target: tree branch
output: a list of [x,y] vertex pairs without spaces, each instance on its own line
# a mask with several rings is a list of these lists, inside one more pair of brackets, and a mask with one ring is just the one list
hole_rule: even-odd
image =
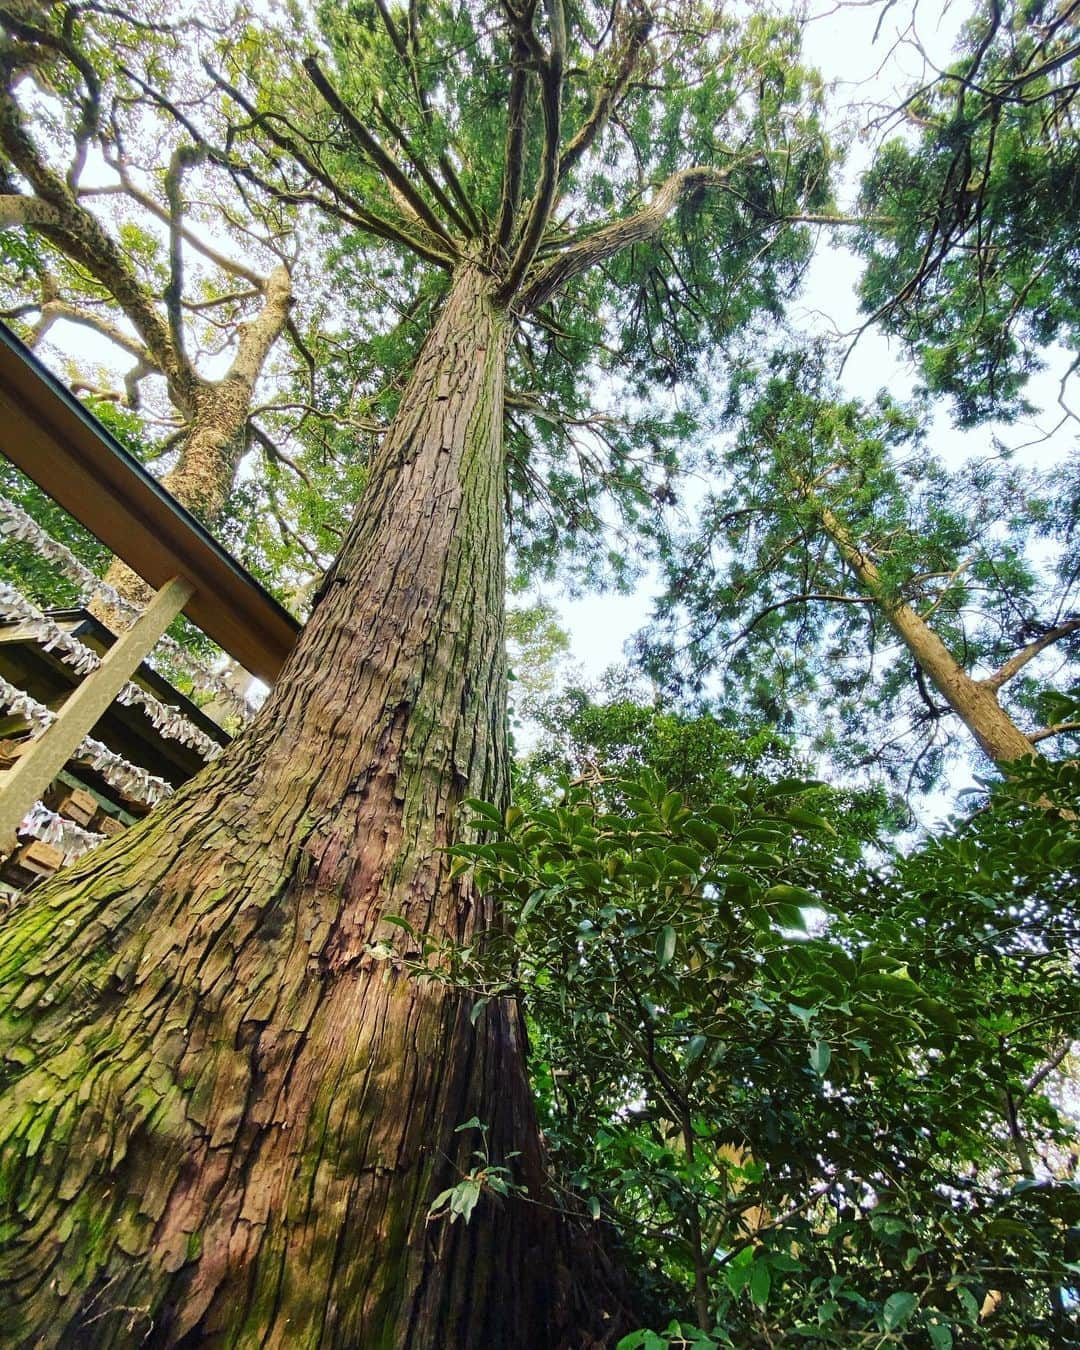
[[320,67],[316,58],[312,56],[304,59],[303,66],[310,79],[331,109],[342,121],[350,133],[385,178],[398,190],[422,223],[437,238],[457,257],[459,250],[454,239],[393,158],[371,134],[344,102]]
[[724,169],[698,166],[676,171],[656,191],[650,203],[632,215],[611,221],[584,238],[567,246],[532,279],[520,296],[518,307],[521,311],[534,310],[552,298],[567,282],[630,245],[650,239],[656,235],[669,215],[683,199],[696,190],[725,187],[734,165]]
[[243,382],[249,390],[253,389],[271,348],[287,324],[293,301],[290,273],[283,264],[273,269],[266,281],[263,290],[265,297],[264,305],[258,316],[241,327],[236,353],[226,378]]
[[36,195],[57,213],[55,223],[35,222],[35,228],[106,287],[142,338],[151,362],[166,376],[175,405],[189,413],[192,409],[199,378],[181,350],[176,347],[168,324],[163,320],[154,300],[130,267],[129,260],[94,215],[80,205],[63,179],[47,165],[23,125],[21,112],[7,84],[0,89],[0,143],[13,166],[29,181]]
[[[399,244],[434,264],[450,271],[455,260],[412,235],[399,225],[367,209],[354,197],[343,189],[304,149],[297,141],[278,130],[271,115],[260,114],[241,92],[205,61],[204,68],[210,76],[250,117],[253,125],[261,129],[275,146],[287,154],[332,196],[328,199],[310,190],[283,188],[269,181],[246,163],[235,161],[230,154],[209,147],[211,158],[234,176],[243,177],[278,201],[297,205],[309,203],[357,228],[385,240]],[[148,96],[164,108],[194,135],[198,133],[180,109],[125,68],[124,73],[141,87]]]
[[561,104],[566,43],[565,17],[562,0],[545,0],[550,30],[550,51],[541,69],[541,94],[545,131],[540,180],[533,198],[523,236],[505,277],[495,292],[495,301],[505,304],[513,297],[534,258],[554,205],[558,185],[559,145],[561,134]]
[[524,66],[528,51],[519,37],[514,42],[510,93],[508,102],[506,140],[499,211],[496,238],[499,249],[506,249],[513,234],[514,222],[520,202],[525,124],[525,96],[528,76]]
[[1047,726],[1029,734],[1028,738],[1033,744],[1063,734],[1074,732],[1080,732],[1080,721],[1066,721]]
[[145,365],[152,365],[146,347],[107,319],[80,308],[59,298],[50,298],[40,304],[41,319],[36,337],[38,341],[55,321],[64,320],[89,329],[104,337]]
[[875,603],[870,597],[827,593],[808,592],[790,596],[770,604],[758,611],[752,619],[731,641],[732,646],[744,640],[767,615],[790,605],[817,602],[865,605],[871,605]]
[[1069,1038],[1059,1050],[1024,1083],[1023,1088],[1025,1095],[1029,1095],[1038,1089],[1045,1080],[1065,1059],[1070,1053],[1073,1047],[1073,1041]]
[[21,194],[2,194],[0,198],[0,230],[21,226],[31,228],[45,225],[56,227],[60,225],[63,218],[60,212],[55,206],[39,197]]
[[1063,638],[1080,629],[1080,616],[1049,629],[1038,638],[1027,645],[1001,665],[993,674],[979,683],[996,692],[1013,678],[1027,664],[1049,646]]
[[[264,286],[264,279],[254,270],[242,263],[223,254],[204,240],[181,220],[179,227],[183,240],[203,256],[220,268],[260,289]],[[102,189],[91,189],[87,195],[94,195],[106,191],[122,191],[150,213],[165,224],[169,224],[169,212],[151,195],[140,188],[131,178],[123,161],[110,159],[106,155],[107,161],[120,177],[121,182],[118,188]],[[203,146],[204,152],[209,153],[208,147]]]
[[267,456],[291,469],[312,493],[316,490],[307,472],[281,449],[276,444],[266,433],[253,422],[249,422],[249,428],[254,438]]
[[473,238],[476,232],[472,224],[464,217],[425,163],[405,131],[385,110],[379,100],[374,103],[375,113],[397,141],[409,162],[450,219],[466,238]]
[[[384,0],[375,0],[376,6],[395,51],[408,69],[418,107],[429,124],[431,120],[431,107],[420,79],[413,53],[391,16]],[[469,222],[473,237],[483,234],[482,223],[446,153],[440,153],[437,162],[446,184],[459,209]]]
[[181,356],[185,357],[182,304],[183,284],[183,243],[182,220],[183,214],[182,183],[183,175],[189,164],[196,163],[205,156],[198,148],[180,145],[174,150],[164,180],[165,191],[168,202],[167,220],[169,235],[169,279],[163,295],[173,345]]
[[588,117],[560,156],[558,175],[560,181],[567,176],[603,131],[616,105],[624,92],[637,65],[638,60],[652,29],[652,17],[643,7],[635,14],[630,27],[625,47],[611,79],[598,88]]

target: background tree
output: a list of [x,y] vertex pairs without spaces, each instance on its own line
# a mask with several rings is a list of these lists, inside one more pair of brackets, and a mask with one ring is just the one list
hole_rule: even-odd
[[[573,1344],[611,1338],[626,1326],[625,1300],[589,1233],[552,1207],[524,1067],[522,1026],[511,998],[484,1005],[375,959],[393,914],[433,940],[467,940],[496,922],[495,905],[449,867],[462,800],[506,798],[503,496],[519,486],[524,441],[503,441],[506,383],[527,371],[526,397],[551,391],[559,411],[576,417],[594,372],[586,362],[604,341],[645,394],[778,304],[797,276],[807,243],[784,220],[825,201],[828,158],[816,121],[818,84],[797,69],[797,26],[753,14],[741,25],[698,8],[574,8],[538,8],[327,11],[331,53],[304,63],[326,113],[297,124],[290,35],[248,22],[230,31],[228,67],[214,74],[235,119],[227,167],[282,200],[312,202],[367,241],[369,265],[411,254],[419,318],[411,367],[352,525],[289,664],[253,726],[165,808],[43,889],[3,932],[0,981],[6,1073],[2,1163],[8,1219],[3,1265],[9,1334],[18,1341],[185,1342],[398,1346]],[[478,1212],[470,1225],[428,1221],[433,1194],[467,1176]],[[603,460],[584,483],[614,491],[639,515],[652,468],[603,473]],[[542,529],[572,546],[584,527],[572,504]],[[459,1127],[477,1118],[486,1129],[481,1178]],[[558,502],[558,468],[538,436],[539,476]]]
[[719,480],[688,539],[672,555],[658,629],[643,643],[652,668],[702,684],[715,668],[719,697],[754,708],[816,738],[817,746],[849,765],[878,764],[925,787],[938,778],[958,720],[992,762],[1002,764],[1052,748],[1051,736],[1072,734],[1057,717],[1044,719],[1047,690],[1068,685],[1080,635],[1073,568],[1067,553],[1048,548],[1055,484],[991,456],[949,473],[927,445],[926,412],[901,406],[883,393],[872,405],[844,398],[828,378],[826,354],[805,349],[777,353],[760,373],[751,373],[729,409],[731,432],[716,457]]
[[[0,64],[0,225],[19,234],[4,236],[6,319],[20,322],[33,347],[41,344],[57,323],[86,329],[132,363],[117,391],[110,377],[84,370],[75,388],[140,409],[145,381],[161,380],[167,400],[151,395],[143,447],[175,498],[209,525],[223,525],[242,457],[253,444],[268,458],[272,475],[294,462],[277,447],[265,418],[257,420],[256,390],[282,334],[288,334],[299,354],[311,360],[291,315],[297,239],[293,212],[238,186],[206,138],[225,134],[207,96],[212,87],[184,53],[192,28],[93,5],[9,6],[0,12],[4,36]],[[185,90],[186,126],[166,116],[146,80]],[[128,600],[146,600],[146,587],[119,561],[113,562],[106,579]],[[117,608],[106,615],[115,625],[127,622]],[[195,130],[195,119],[206,116],[210,130]],[[272,482],[261,494],[274,502]]]

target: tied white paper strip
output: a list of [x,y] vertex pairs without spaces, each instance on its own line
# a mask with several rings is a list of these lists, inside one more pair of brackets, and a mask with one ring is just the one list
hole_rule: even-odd
[[81,675],[87,674],[100,664],[100,660],[95,653],[62,629],[8,583],[0,581],[0,608],[8,617],[15,618],[27,626],[33,638],[47,651],[55,651],[65,663],[70,665]]
[[[175,789],[165,780],[127,761],[94,738],[86,736],[75,752],[74,758],[89,762],[109,784],[125,795],[152,806],[172,795]],[[32,738],[40,736],[55,719],[56,714],[0,676],[0,706],[25,719],[30,724]]]
[[48,808],[40,800],[31,809],[18,827],[17,834],[30,836],[59,849],[63,853],[65,862],[73,861],[103,841],[107,836],[85,829]]
[[222,746],[194,725],[173,705],[165,705],[133,682],[128,682],[116,697],[119,704],[140,706],[156,729],[164,736],[193,748],[207,763],[221,754]]
[[[134,621],[141,611],[106,582],[94,574],[64,545],[48,534],[25,512],[0,493],[0,538],[8,538],[31,545],[41,556],[52,562],[78,587],[82,601],[87,602],[99,597],[109,606],[127,615]],[[159,644],[183,668],[195,687],[225,703],[233,715],[245,722],[252,716],[252,708],[230,685],[223,675],[206,667],[167,634],[159,640]]]
[[[62,660],[84,676],[102,664],[96,653],[61,628],[11,585],[0,581],[0,609],[24,624],[34,639],[47,651],[55,650]],[[215,740],[195,726],[172,705],[166,705],[132,682],[127,682],[117,697],[119,704],[140,706],[155,728],[164,736],[191,747],[208,763],[218,756],[222,748]]]
[[55,718],[55,714],[45,706],[0,676],[0,704],[15,715],[21,717],[30,724],[32,739],[40,736]]

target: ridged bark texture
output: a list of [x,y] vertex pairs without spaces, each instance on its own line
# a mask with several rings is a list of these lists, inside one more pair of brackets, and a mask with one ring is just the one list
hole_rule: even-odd
[[[500,800],[506,793],[501,428],[506,319],[488,302],[485,276],[468,266],[459,272],[374,466],[358,518],[294,655],[252,729],[147,822],[60,875],[0,935],[2,1237],[0,1323],[10,1346],[465,1347],[588,1345],[561,1257],[577,1239],[543,1200],[542,1157],[526,1081],[519,1014],[507,1000],[488,1005],[472,1025],[470,998],[372,958],[367,944],[390,933],[382,916],[402,913],[418,928],[462,940],[494,919],[466,879],[449,879],[446,853],[463,796]],[[530,1198],[482,1198],[470,1224],[425,1221],[435,1191],[456,1181],[479,1135],[453,1131],[474,1114],[486,1123],[493,1161],[521,1149],[512,1163]],[[592,1317],[605,1322],[605,1293],[591,1289]]]

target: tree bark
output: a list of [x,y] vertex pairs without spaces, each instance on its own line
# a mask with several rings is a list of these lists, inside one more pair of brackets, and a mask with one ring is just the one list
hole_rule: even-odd
[[890,596],[872,559],[860,550],[847,529],[829,508],[815,504],[822,526],[867,594],[877,603],[919,667],[968,729],[984,753],[998,766],[1039,754],[1032,742],[1016,725],[999,703],[993,688],[988,683],[972,679],[933,630],[909,605]]
[[[493,1001],[471,1022],[471,998],[377,958],[368,945],[392,933],[383,918],[398,913],[432,936],[465,941],[498,918],[466,878],[450,878],[447,853],[463,797],[506,798],[501,425],[507,319],[488,299],[489,279],[468,265],[460,269],[375,462],[360,510],[298,647],[255,723],[219,760],[146,821],[60,875],[8,923],[0,939],[0,1197],[0,1305],[8,1345],[39,1346],[486,1347],[598,1345],[628,1329],[596,1264],[576,1273],[592,1283],[586,1317],[569,1274],[577,1232],[546,1203],[539,1137],[525,1076],[522,1022],[512,1002]],[[528,1194],[501,1199],[485,1191],[470,1223],[426,1222],[432,1196],[470,1168],[479,1133],[454,1129],[476,1115],[486,1124],[491,1161],[508,1163]]]

